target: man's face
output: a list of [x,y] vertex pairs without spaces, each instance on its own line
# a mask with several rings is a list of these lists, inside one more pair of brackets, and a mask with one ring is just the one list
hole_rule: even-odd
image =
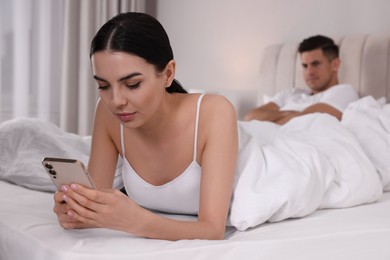
[[316,49],[314,50],[301,53],[301,61],[303,69],[303,76],[305,80],[307,85],[312,89],[313,93],[317,93],[325,90],[334,85],[338,84],[337,73],[339,66],[340,61],[337,57],[332,60],[330,60],[326,57],[321,49]]

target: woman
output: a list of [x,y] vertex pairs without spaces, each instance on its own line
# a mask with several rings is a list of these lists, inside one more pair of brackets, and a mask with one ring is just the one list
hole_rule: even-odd
[[[232,105],[223,96],[211,95],[187,94],[174,78],[176,66],[167,34],[159,22],[148,14],[130,12],[118,15],[109,21],[98,31],[91,44],[90,54],[94,77],[98,86],[100,97],[96,109],[88,169],[98,189],[92,190],[77,184],[62,187],[62,191],[55,194],[55,205],[54,210],[62,227],[67,229],[95,227],[103,227],[127,232],[142,237],[173,240],[184,239],[223,239],[231,197],[236,165],[238,145],[236,113]],[[111,189],[119,154],[123,159],[122,175],[128,196],[117,190]],[[171,213],[199,215],[197,221],[185,221],[173,220],[154,213],[154,210]]]

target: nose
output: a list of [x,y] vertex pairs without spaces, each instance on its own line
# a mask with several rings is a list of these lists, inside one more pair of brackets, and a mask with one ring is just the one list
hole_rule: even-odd
[[304,74],[307,78],[308,77],[313,76],[315,73],[315,69],[314,67],[309,65],[309,67],[308,65],[306,69],[305,67]]
[[309,73],[311,74],[316,72],[316,66],[312,65],[309,65],[308,68]]
[[126,99],[122,92],[122,90],[119,86],[117,87],[113,87],[113,94],[112,98],[113,104],[117,107],[122,107],[126,105]]

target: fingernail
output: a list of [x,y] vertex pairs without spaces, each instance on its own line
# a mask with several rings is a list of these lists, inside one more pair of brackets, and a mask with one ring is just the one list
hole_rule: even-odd
[[61,187],[61,188],[63,192],[67,192],[68,191],[68,187],[64,185]]
[[63,195],[63,199],[66,203],[68,201],[68,197],[65,195]]
[[68,216],[73,217],[73,213],[70,211],[68,211],[67,214]]
[[71,186],[70,186],[72,190],[77,190],[77,185],[75,184],[71,184]]

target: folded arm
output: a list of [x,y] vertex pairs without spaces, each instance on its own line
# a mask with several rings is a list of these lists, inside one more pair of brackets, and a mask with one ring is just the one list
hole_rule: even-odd
[[293,118],[303,115],[313,113],[326,113],[335,117],[339,120],[341,120],[342,116],[342,112],[331,106],[327,104],[323,103],[319,103],[310,106],[300,112],[296,111],[286,111],[284,112],[289,112],[288,114],[276,121],[273,121],[276,123],[282,125],[286,123]]
[[320,103],[312,105],[308,107],[302,111],[280,111],[278,105],[272,102],[270,102],[251,111],[246,115],[245,120],[248,121],[253,120],[270,121],[282,125],[286,123],[293,118],[303,115],[313,113],[326,113],[336,117],[339,120],[341,120],[342,112],[335,108],[329,105],[324,103]]
[[257,120],[264,121],[268,121],[275,122],[288,115],[287,111],[282,111],[278,110],[280,109],[278,105],[275,103],[271,102],[266,104],[252,110],[245,116],[245,121]]

